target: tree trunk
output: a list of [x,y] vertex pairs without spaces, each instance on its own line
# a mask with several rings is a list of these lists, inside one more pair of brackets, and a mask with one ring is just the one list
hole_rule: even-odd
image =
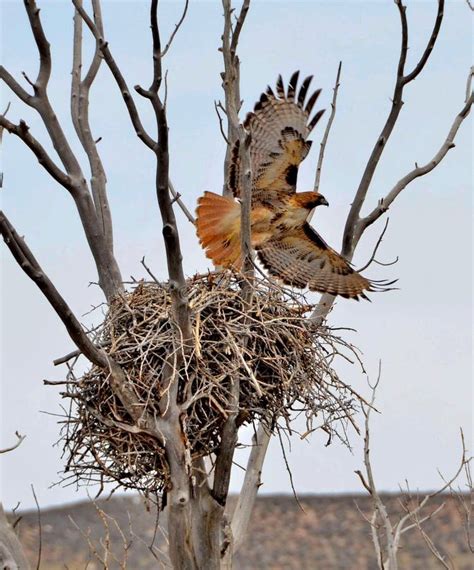
[[0,568],[7,570],[29,570],[30,566],[27,560],[20,542],[14,530],[8,521],[3,509],[3,507],[0,502]]
[[169,517],[168,521],[170,557],[173,568],[181,570],[219,570],[221,566],[221,525],[223,514],[223,509],[211,496],[207,487],[200,489],[195,488],[195,494],[188,502],[181,504],[173,495],[173,490],[170,494]]

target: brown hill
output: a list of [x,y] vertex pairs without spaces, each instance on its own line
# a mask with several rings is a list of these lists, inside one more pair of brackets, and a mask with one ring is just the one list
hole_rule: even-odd
[[[258,499],[246,542],[239,553],[235,565],[236,570],[322,569],[327,570],[376,570],[375,556],[370,537],[370,528],[363,515],[371,512],[370,499],[360,496],[304,496],[300,498],[304,513],[291,496],[263,496]],[[146,569],[166,567],[166,536],[160,529],[155,532],[157,518],[155,509],[145,511],[139,497],[115,496],[107,501],[98,501],[97,506],[103,514],[90,502],[42,511],[42,554],[41,569],[46,570],[67,569],[74,570],[103,568],[104,547],[109,540],[116,560],[109,553],[108,568],[122,568],[120,562],[127,556],[127,569]],[[433,498],[428,513],[445,501],[445,507],[424,527],[440,551],[448,556],[453,568],[467,570],[473,569],[473,560],[468,548],[457,499],[447,496]],[[419,532],[415,529],[403,535],[399,560],[401,570],[429,570],[441,567],[429,551]],[[20,524],[20,536],[34,568],[36,564],[38,549],[38,535],[37,514],[32,511],[23,514]],[[384,496],[389,512],[400,513],[402,509],[399,495]],[[153,556],[149,547],[154,539]],[[159,520],[165,522],[162,513]]]

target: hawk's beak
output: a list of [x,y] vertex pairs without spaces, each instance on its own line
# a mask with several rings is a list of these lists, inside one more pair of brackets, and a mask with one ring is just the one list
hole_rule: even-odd
[[330,206],[329,205],[329,204],[327,200],[326,200],[324,196],[321,196],[320,199],[320,205]]

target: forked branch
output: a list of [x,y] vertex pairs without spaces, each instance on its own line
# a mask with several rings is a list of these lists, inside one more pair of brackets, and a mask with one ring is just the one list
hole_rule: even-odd
[[92,33],[103,56],[120,90],[123,99],[127,108],[131,121],[137,135],[144,144],[154,151],[157,143],[145,130],[141,121],[137,108],[125,79],[112,54],[109,48],[108,43],[99,29],[83,8],[80,0],[71,0],[74,6]]
[[346,222],[343,239],[342,254],[351,261],[357,242],[354,238],[354,231],[359,219],[359,215],[365,201],[366,196],[384,149],[398,119],[403,103],[402,99],[404,87],[418,76],[426,64],[436,42],[443,17],[444,9],[444,0],[438,0],[438,10],[432,32],[421,58],[410,73],[405,74],[405,69],[408,46],[408,24],[406,14],[406,8],[401,0],[395,0],[400,16],[402,32],[402,39],[394,92],[392,98],[392,105],[384,126],[374,146],[366,166],[349,213]]
[[[97,214],[106,241],[109,247],[113,247],[113,238],[112,221],[106,191],[106,174],[97,148],[97,144],[92,134],[89,118],[89,99],[90,89],[97,76],[102,60],[102,56],[97,44],[88,70],[82,80],[82,54],[83,50],[82,43],[82,19],[76,9],[74,15],[73,58],[71,92],[71,116],[76,133],[87,156],[91,173],[90,185]],[[93,0],[94,20],[99,31],[103,30],[101,8],[98,0]]]
[[[47,88],[51,73],[51,52],[40,18],[40,12],[34,0],[24,0],[25,7],[37,48],[40,60],[38,76],[34,82],[25,77],[35,93],[30,96],[2,66],[0,70],[0,77],[22,101],[35,109],[41,117],[56,152],[64,168],[59,167],[38,140],[32,136],[26,123],[22,121],[17,125],[0,116],[0,126],[19,137],[33,152],[41,164],[53,178],[70,192],[74,200],[92,253],[95,261],[99,277],[99,283],[108,301],[112,300],[117,294],[123,291],[123,286],[119,268],[113,254],[111,226],[105,193],[105,187],[100,199],[101,207],[96,209],[79,162],[71,147],[48,97]],[[96,56],[95,61],[86,79],[86,86],[93,81],[99,63]],[[75,62],[80,64],[77,48],[75,54]],[[76,26],[76,48],[79,36]],[[93,186],[98,178],[93,176]]]
[[15,434],[17,438],[17,439],[16,443],[11,446],[7,448],[0,449],[0,454],[5,454],[10,452],[14,450],[19,447],[26,437],[27,436],[21,435],[16,430]]
[[[445,568],[450,568],[436,546],[427,534],[422,525],[435,516],[443,508],[444,502],[428,514],[424,515],[423,510],[433,498],[452,488],[453,484],[470,463],[471,459],[467,454],[463,433],[461,429],[461,437],[462,451],[459,465],[455,473],[449,480],[445,480],[444,485],[437,490],[425,495],[421,500],[417,500],[416,506],[412,506],[413,500],[407,486],[408,500],[404,507],[405,513],[396,523],[392,523],[392,518],[377,489],[371,462],[370,425],[370,418],[380,377],[381,370],[379,366],[379,373],[375,385],[371,386],[372,395],[369,407],[362,403],[362,408],[365,418],[364,455],[364,465],[365,475],[360,471],[356,471],[364,487],[369,493],[372,500],[374,511],[369,523],[371,524],[372,536],[380,570],[398,570],[398,554],[402,535],[410,530],[418,529],[432,554]],[[379,528],[380,523],[385,528],[384,537],[382,538]]]
[[70,176],[63,171],[53,160],[38,140],[31,134],[29,126],[21,119],[19,124],[15,124],[8,120],[4,115],[0,115],[0,127],[21,139],[25,144],[34,154],[40,164],[51,176],[55,180],[65,188],[72,194],[75,194],[76,188]]
[[388,209],[401,192],[412,182],[416,179],[427,174],[437,167],[444,158],[450,149],[455,147],[454,141],[457,133],[462,123],[470,113],[474,100],[474,95],[471,93],[462,109],[455,118],[446,138],[439,150],[429,162],[421,166],[418,165],[397,182],[384,198],[380,199],[377,206],[366,216],[358,221],[354,234],[354,243],[357,244],[366,228],[379,219]]

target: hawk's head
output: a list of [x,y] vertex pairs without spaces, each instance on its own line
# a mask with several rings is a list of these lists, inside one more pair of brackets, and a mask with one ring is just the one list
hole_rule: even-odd
[[323,195],[317,192],[303,192],[294,194],[294,198],[299,206],[307,209],[311,211],[318,206],[324,205],[327,206],[329,205],[327,201]]

